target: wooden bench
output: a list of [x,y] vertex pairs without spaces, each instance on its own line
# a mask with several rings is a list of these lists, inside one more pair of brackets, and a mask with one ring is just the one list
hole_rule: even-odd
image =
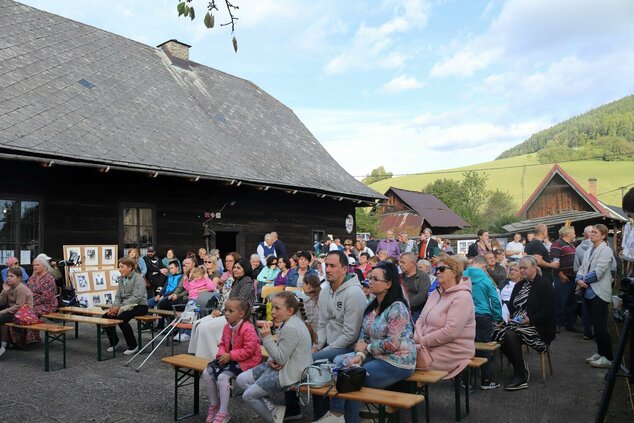
[[63,368],[66,369],[66,332],[71,331],[72,327],[43,323],[31,325],[21,325],[14,323],[5,323],[4,326],[22,329],[42,331],[45,332],[45,370],[46,372],[50,371],[49,350],[49,346],[56,341],[62,344],[63,352]]
[[[177,421],[199,414],[199,387],[200,375],[207,367],[209,360],[205,358],[198,357],[187,354],[180,354],[162,358],[162,362],[170,365],[175,369],[174,386],[174,420]],[[178,414],[178,402],[179,388],[193,384],[194,394],[194,408],[193,413],[179,417]]]
[[[176,315],[177,314],[173,311],[169,310],[163,310],[155,308],[150,308],[152,309],[148,309],[148,313],[158,315],[164,317],[175,317]],[[110,304],[104,304],[106,305],[101,305],[99,306],[103,309],[108,309],[112,307],[112,305]]]
[[137,327],[138,347],[140,349],[143,347],[142,342],[142,338],[143,324],[151,323],[150,331],[151,335],[152,348],[154,349],[154,336],[155,338],[154,322],[159,320],[162,318],[158,316],[144,315],[139,316],[135,316],[134,319],[137,323]]
[[[50,320],[59,320],[65,322],[75,322],[75,337],[78,338],[78,323],[84,323],[95,324],[97,329],[97,355],[98,361],[103,361],[102,356],[101,333],[101,329],[115,326],[122,322],[123,320],[102,318],[60,313],[52,313],[41,316]],[[113,349],[112,358],[115,358],[115,349]]]
[[[448,375],[448,372],[436,370],[416,370],[412,375],[405,380],[410,383],[412,389],[412,393],[418,393],[423,395],[425,399],[424,403],[425,409],[426,422],[429,423],[430,419],[429,385],[437,383],[443,379]],[[417,406],[413,408],[412,417],[412,422],[417,423],[418,420],[417,415]]]
[[[364,387],[361,390],[347,393],[338,393],[335,387],[326,386],[318,388],[310,388],[311,395],[322,396],[326,395],[330,397],[336,396],[346,400],[352,400],[377,405],[379,408],[379,422],[384,423],[386,419],[385,407],[389,407],[399,409],[411,409],[426,399],[423,395],[384,390]],[[309,387],[301,386],[299,392],[306,392]]]

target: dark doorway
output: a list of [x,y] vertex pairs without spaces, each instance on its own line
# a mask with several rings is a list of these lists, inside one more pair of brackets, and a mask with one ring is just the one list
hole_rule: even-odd
[[216,231],[216,248],[220,250],[221,257],[223,257],[230,252],[237,251],[237,239],[238,231]]

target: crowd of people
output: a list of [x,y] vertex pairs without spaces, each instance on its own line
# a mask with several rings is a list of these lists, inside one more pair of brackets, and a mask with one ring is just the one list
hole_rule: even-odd
[[[513,376],[504,387],[508,392],[527,388],[530,375],[522,354],[522,344],[542,353],[547,351],[560,330],[577,331],[577,303],[581,302],[584,339],[595,339],[598,352],[587,360],[592,367],[608,368],[614,356],[607,324],[615,257],[606,240],[608,229],[601,223],[584,229],[584,240],[576,246],[574,226],[561,226],[558,238],[547,246],[548,230],[541,224],[524,240],[519,233],[504,248],[489,238],[489,233],[481,229],[466,255],[455,254],[450,242],[436,238],[427,227],[416,241],[403,232],[396,237],[390,229],[382,240],[325,239],[306,250],[287,255],[286,248],[276,233],[267,234],[247,258],[234,251],[221,256],[218,250],[189,251],[181,261],[171,248],[162,259],[151,246],[142,258],[138,249],[132,249],[117,263],[121,274],[116,298],[104,317],[117,317],[126,343],[126,356],[138,352],[138,344],[128,321],[154,307],[166,310],[194,299],[203,307],[213,304],[215,310],[195,323],[191,333],[176,333],[174,340],[189,341],[188,352],[211,360],[203,375],[210,399],[207,422],[223,423],[229,420],[230,381],[233,377],[245,403],[265,422],[291,420],[303,416],[297,395],[287,388],[301,380],[303,370],[316,360],[327,359],[339,366],[359,366],[368,370],[364,386],[384,388],[410,376],[417,368],[447,371],[447,380],[459,376],[474,355],[493,356],[475,350],[475,342],[498,342],[513,368]],[[13,322],[16,311],[26,304],[39,316],[57,309],[56,286],[47,255],[39,255],[33,262],[33,274],[30,278],[12,259],[3,275],[4,284],[0,299],[0,322]],[[359,417],[359,403],[336,398],[313,402],[313,419],[320,422],[356,422]],[[250,322],[251,309],[265,287],[286,287],[269,298],[271,322],[258,329]],[[20,347],[36,341],[37,331],[8,330],[2,325],[1,356],[9,341]],[[481,390],[500,387],[491,364],[481,367]],[[275,392],[285,392],[285,405],[274,405],[268,397]],[[112,351],[120,341],[114,328],[107,329]],[[265,347],[270,359],[261,364],[260,343]]]

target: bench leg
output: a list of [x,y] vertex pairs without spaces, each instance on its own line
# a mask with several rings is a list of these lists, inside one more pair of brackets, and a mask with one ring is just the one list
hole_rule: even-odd
[[424,403],[425,411],[426,423],[430,423],[430,416],[429,389],[429,385],[424,383],[423,388],[423,394],[425,398]]
[[[49,337],[49,333],[47,330],[45,333],[45,372],[46,372],[50,371],[49,352],[49,343],[50,345]],[[65,366],[65,356],[64,358],[64,368]]]
[[[96,325],[97,329],[97,355],[98,361],[104,361],[103,357],[102,356],[102,341],[101,339],[102,329],[101,325]],[[115,358],[116,350],[117,349],[113,347],[112,358]]]
[[75,322],[75,339],[79,338],[78,337],[78,323],[80,322]]
[[63,352],[63,366],[64,370],[67,366],[66,353],[66,332],[54,336],[50,335],[48,331],[45,331],[45,372],[50,372],[50,345],[57,341],[62,344]]
[[[174,420],[179,421],[193,416],[199,414],[199,388],[200,372],[190,369],[182,369],[175,366],[174,393]],[[194,384],[194,409],[192,413],[179,417],[178,414],[178,393],[180,388],[191,384]],[[188,381],[193,377],[193,383]]]
[[143,345],[142,344],[142,326],[141,321],[137,320],[137,333],[138,341],[137,339],[139,349],[142,349]]
[[[470,382],[471,376],[470,378],[471,373],[471,369],[467,367],[467,372],[465,376],[465,398],[466,414],[469,415],[470,409],[469,410],[470,405],[469,401],[470,391]],[[475,372],[478,369],[474,369]]]
[[461,420],[461,396],[460,389],[461,391],[460,382],[460,375],[459,375],[454,378],[454,382],[455,406],[455,420],[458,422],[462,421]]
[[[417,414],[418,409],[418,405],[419,404],[415,405],[411,408],[411,419],[412,423],[418,423],[418,412]],[[409,382],[408,384],[410,393],[415,394],[417,394],[417,386],[416,382]]]

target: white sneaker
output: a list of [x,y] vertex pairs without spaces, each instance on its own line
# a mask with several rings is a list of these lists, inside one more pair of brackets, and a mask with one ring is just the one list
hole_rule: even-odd
[[273,412],[276,406],[266,397],[262,398],[262,399],[265,405],[269,411]]
[[590,363],[590,362],[598,360],[602,356],[597,353],[596,353],[592,355],[592,356],[585,359],[586,362]]
[[128,349],[123,352],[124,355],[131,355],[137,353],[139,351],[139,347],[137,346],[136,348],[132,349]]
[[118,344],[113,345],[115,346],[111,346],[107,348],[106,352],[110,353],[114,352],[114,351]]
[[6,348],[2,346],[0,346],[0,356],[1,356],[6,352]]
[[321,418],[315,422],[324,423],[345,423],[345,419],[343,415],[339,416],[336,416],[329,411]]
[[180,342],[185,342],[190,340],[190,335],[186,334],[181,334],[180,337]]
[[275,406],[271,411],[273,422],[274,423],[283,423],[285,414],[286,406],[280,405],[282,406]]
[[597,368],[610,368],[612,363],[606,357],[602,356],[600,356],[600,358],[596,360],[590,362],[590,366]]

